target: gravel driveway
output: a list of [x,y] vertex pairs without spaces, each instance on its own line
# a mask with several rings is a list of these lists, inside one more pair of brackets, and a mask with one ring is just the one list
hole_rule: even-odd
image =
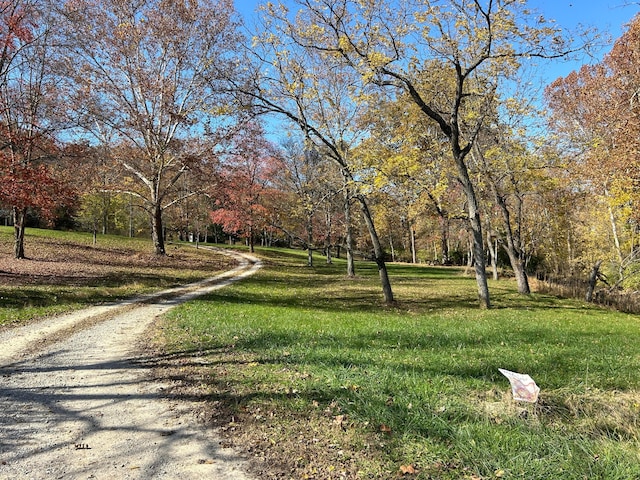
[[0,478],[16,480],[29,479],[200,479],[233,480],[248,479],[243,461],[230,449],[222,447],[214,432],[204,428],[193,415],[194,407],[187,399],[171,400],[164,393],[168,386],[154,382],[149,374],[154,362],[136,347],[156,317],[179,303],[221,287],[255,272],[261,265],[255,258],[242,254],[239,267],[207,281],[162,293],[162,295],[122,304],[96,307],[23,327],[0,331]]

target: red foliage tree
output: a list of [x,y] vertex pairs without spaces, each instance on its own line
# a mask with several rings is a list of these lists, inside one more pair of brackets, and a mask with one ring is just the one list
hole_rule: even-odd
[[29,209],[37,210],[39,215],[45,218],[51,218],[56,207],[70,201],[72,193],[62,178],[57,175],[53,168],[60,154],[54,139],[54,132],[62,122],[57,117],[57,91],[51,67],[54,57],[51,52],[49,24],[40,10],[42,3],[34,0],[0,0],[0,179],[0,203],[12,209],[15,232],[15,258],[24,258],[24,235],[26,215]]
[[269,211],[266,207],[268,197],[277,194],[271,183],[275,174],[281,167],[281,161],[275,147],[265,139],[263,131],[259,126],[252,124],[235,136],[232,142],[230,152],[222,162],[223,168],[217,198],[215,202],[216,209],[212,211],[210,217],[213,222],[221,225],[226,233],[246,238],[253,253],[255,235],[269,225]]
[[58,158],[59,153],[56,147],[51,144],[32,145],[26,139],[18,140],[12,135],[14,147],[0,150],[0,205],[10,206],[13,215],[15,235],[14,254],[16,258],[25,258],[24,247],[24,240],[27,212],[31,210],[37,212],[44,220],[52,220],[58,206],[71,206],[75,200],[75,194],[60,170],[56,170],[48,160]]
[[5,76],[21,43],[28,43],[32,41],[34,37],[32,30],[35,26],[33,7],[32,3],[27,0],[0,0],[0,76],[4,79]]

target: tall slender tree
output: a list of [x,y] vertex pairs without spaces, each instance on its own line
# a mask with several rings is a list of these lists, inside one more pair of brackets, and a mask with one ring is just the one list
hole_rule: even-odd
[[265,8],[265,33],[254,38],[254,43],[250,51],[251,63],[255,66],[253,82],[236,86],[236,91],[244,97],[248,105],[260,113],[280,115],[299,127],[307,141],[338,166],[344,178],[345,214],[352,201],[356,201],[359,205],[371,239],[374,258],[377,265],[385,302],[392,303],[394,298],[385,262],[385,254],[377,232],[365,189],[359,188],[357,165],[353,156],[354,148],[362,139],[365,133],[358,128],[357,120],[366,108],[366,93],[361,89],[353,72],[346,68],[331,55],[302,48],[295,41],[296,34],[287,18],[279,13],[274,5],[269,3]]

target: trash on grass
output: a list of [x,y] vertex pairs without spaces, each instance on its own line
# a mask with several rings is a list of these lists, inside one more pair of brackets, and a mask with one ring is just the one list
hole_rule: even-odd
[[510,382],[512,388],[513,400],[533,403],[537,402],[540,389],[529,375],[518,373],[503,369],[498,369]]

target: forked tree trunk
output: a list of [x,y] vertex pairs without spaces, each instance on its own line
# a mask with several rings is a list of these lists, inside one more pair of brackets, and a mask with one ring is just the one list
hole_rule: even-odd
[[588,287],[585,297],[586,302],[593,302],[593,295],[597,281],[599,277],[599,270],[602,262],[600,259],[593,267],[589,278]]
[[486,273],[486,261],[484,249],[484,241],[478,204],[474,188],[469,175],[467,167],[462,158],[455,158],[458,166],[459,177],[467,202],[469,222],[472,231],[473,249],[472,247],[479,302],[482,308],[490,308],[490,302],[488,285]]
[[517,253],[511,248],[507,248],[507,253],[510,259],[510,261],[516,280],[519,294],[530,295],[530,286],[528,280],[528,276],[526,272],[525,260],[523,259],[521,254]]
[[511,218],[509,209],[503,196],[499,195],[496,185],[492,184],[496,201],[501,211],[505,225],[505,232],[506,242],[505,249],[510,260],[510,263],[515,275],[519,294],[530,295],[530,287],[526,270],[526,265],[525,256],[522,248],[520,235],[517,229],[515,235],[511,225]]

